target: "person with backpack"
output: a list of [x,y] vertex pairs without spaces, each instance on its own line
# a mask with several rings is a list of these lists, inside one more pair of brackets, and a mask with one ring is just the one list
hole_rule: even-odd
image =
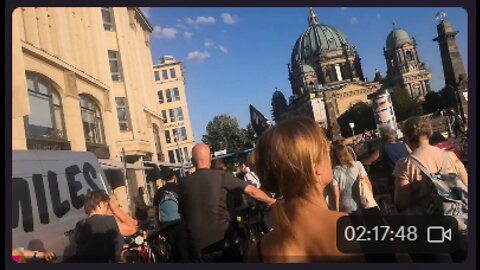
[[173,256],[175,257],[179,255],[179,236],[180,230],[179,226],[181,217],[178,210],[178,185],[176,182],[176,176],[174,171],[170,168],[166,167],[162,167],[161,174],[166,183],[155,192],[153,204],[155,211],[155,224],[165,236],[172,249]]
[[[397,208],[402,214],[413,216],[432,215],[451,216],[457,219],[460,232],[464,240],[467,232],[468,182],[468,174],[463,164],[453,152],[446,151],[429,144],[429,139],[432,134],[432,128],[428,120],[418,117],[410,117],[404,124],[402,130],[405,141],[412,151],[410,155],[397,161],[393,172],[395,179],[394,201]],[[457,255],[451,256],[453,260],[459,260],[466,255],[466,250],[460,250]],[[455,209],[462,211],[451,211]]]

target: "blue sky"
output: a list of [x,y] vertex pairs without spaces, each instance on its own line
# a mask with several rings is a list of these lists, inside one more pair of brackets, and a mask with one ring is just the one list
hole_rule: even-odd
[[[153,61],[156,65],[162,55],[172,55],[177,59],[184,62],[186,81],[187,100],[195,139],[198,143],[206,132],[206,126],[216,115],[225,114],[236,117],[241,127],[245,127],[249,121],[249,104],[255,106],[270,120],[271,98],[276,86],[288,98],[291,94],[287,68],[295,41],[307,27],[308,7],[290,8],[277,7],[261,8],[159,8],[142,8],[154,28],[151,39]],[[417,42],[420,60],[427,64],[432,74],[431,85],[434,90],[440,90],[444,85],[443,72],[438,44],[431,40],[437,36],[435,15],[440,10],[445,11],[455,30],[460,30],[457,40],[464,65],[467,70],[467,12],[460,8],[318,8],[314,8],[320,23],[332,26],[340,30],[357,49],[361,58],[364,74],[369,80],[373,80],[375,67],[385,76],[386,67],[383,51],[386,38],[393,28],[392,21],[396,21],[396,26],[405,29]]]

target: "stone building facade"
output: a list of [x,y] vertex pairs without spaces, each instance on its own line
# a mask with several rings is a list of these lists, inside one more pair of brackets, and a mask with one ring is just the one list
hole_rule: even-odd
[[[127,172],[130,183],[128,192],[132,195],[136,195],[136,187],[145,185],[145,172],[142,168],[144,160],[157,160],[160,154],[166,155],[165,138],[161,136],[156,136],[154,130],[158,129],[157,134],[163,134],[163,122],[152,75],[153,67],[150,43],[150,35],[153,28],[140,10],[132,7],[114,8],[70,8],[29,7],[15,9],[12,20],[13,29],[12,50],[13,63],[12,116],[12,149],[17,150],[53,149],[58,150],[88,151],[93,153],[110,168],[115,168],[124,155],[129,165]],[[112,176],[111,183],[123,207],[127,208],[127,192],[122,173],[117,173],[118,178]]]
[[341,138],[337,118],[357,102],[369,102],[367,96],[381,88],[380,83],[365,81],[361,65],[361,59],[354,45],[350,44],[344,35],[337,28],[324,24],[320,24],[314,11],[311,7],[308,19],[309,26],[300,36],[297,40],[292,51],[291,60],[288,71],[292,90],[292,96],[288,105],[276,118],[280,121],[296,115],[306,115],[312,117],[322,126],[330,130],[330,135],[334,141]]
[[424,63],[420,61],[417,49],[417,44],[414,38],[410,38],[409,34],[404,30],[395,26],[386,38],[386,46],[384,49],[384,54],[387,66],[387,75],[386,80],[389,85],[398,85],[406,89],[411,98],[420,100],[424,100],[425,95],[431,90],[430,83],[431,74]]
[[186,93],[185,86],[185,75],[182,62],[178,61],[173,56],[163,56],[159,64],[153,66],[156,91],[157,91],[158,103],[161,108],[161,113],[164,123],[164,133],[160,135],[165,138],[167,155],[163,159],[170,163],[180,163],[189,167],[191,156],[191,152],[195,142],[194,136],[191,125]]

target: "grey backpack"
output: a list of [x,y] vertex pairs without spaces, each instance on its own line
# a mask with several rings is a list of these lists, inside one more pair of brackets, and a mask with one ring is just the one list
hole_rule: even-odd
[[422,172],[425,175],[430,179],[433,187],[432,189],[430,202],[423,212],[428,215],[441,215],[454,217],[457,221],[459,230],[464,233],[467,233],[468,225],[468,189],[458,176],[456,173],[446,173],[449,161],[448,152],[443,151],[443,163],[439,172],[434,173],[430,173],[427,168],[412,156],[408,157]]

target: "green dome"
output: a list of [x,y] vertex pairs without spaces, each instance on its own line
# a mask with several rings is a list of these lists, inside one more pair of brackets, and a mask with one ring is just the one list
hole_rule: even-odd
[[407,42],[411,42],[411,40],[407,32],[404,30],[400,28],[395,28],[388,36],[386,41],[386,45],[387,49],[393,49],[397,48],[401,46],[405,43]]
[[285,98],[282,92],[281,92],[277,90],[273,93],[272,99],[285,99]]
[[292,65],[296,65],[297,61],[305,60],[309,58],[313,55],[324,51],[341,50],[344,44],[350,46],[345,36],[341,32],[334,28],[328,25],[316,23],[311,23],[310,25],[302,34],[297,40],[293,49],[291,57],[291,61]]

